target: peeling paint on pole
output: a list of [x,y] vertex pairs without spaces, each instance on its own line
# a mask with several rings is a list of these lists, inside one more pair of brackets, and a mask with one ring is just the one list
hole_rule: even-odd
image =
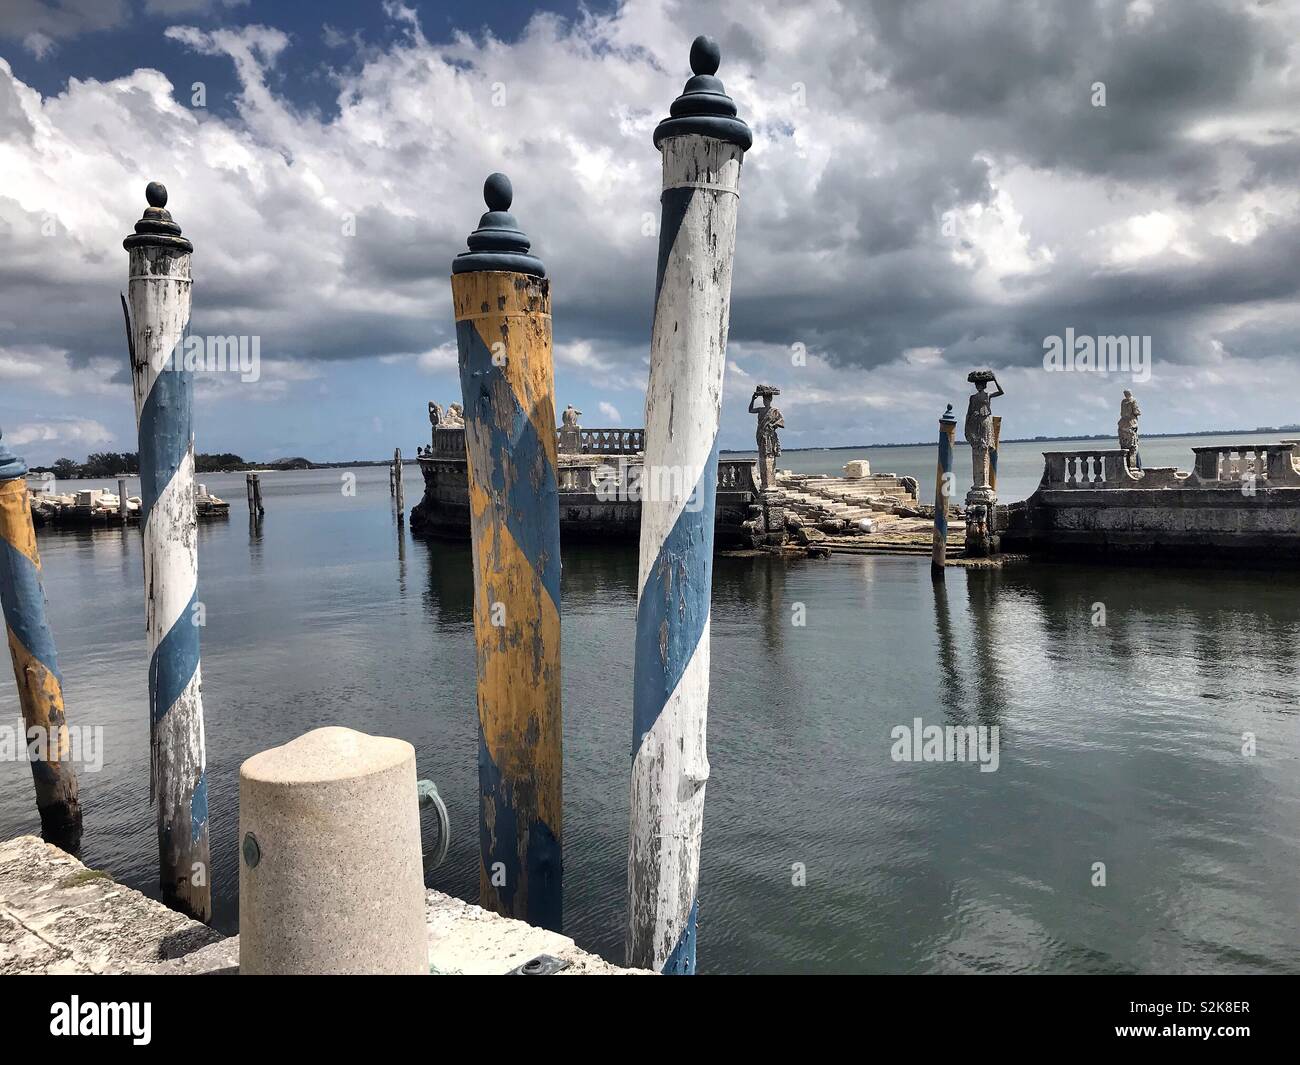
[[949,489],[953,484],[953,463],[956,420],[950,403],[939,421],[939,428],[932,555],[932,579],[944,580],[950,499]]
[[558,931],[562,923],[562,745],[560,667],[560,568],[556,436],[549,282],[509,210],[513,193],[505,175],[493,174],[484,186],[488,211],[453,264],[452,286],[463,397],[475,584],[474,615],[478,674],[480,816],[480,902],[486,909]]
[[151,730],[151,801],[156,803],[162,899],[167,905],[205,922],[211,917],[208,807],[201,684],[199,629],[193,615],[197,586],[197,534],[192,423],[192,372],[185,369],[178,350],[188,332],[191,305],[190,244],[166,210],[167,192],[159,183],[151,183],[146,191],[149,207],[123,244],[130,256],[128,296],[124,302],[138,427]]
[[717,466],[717,438],[722,395],[741,160],[752,139],[716,74],[720,57],[716,43],[700,36],[691,49],[692,78],[654,134],[663,162],[662,215],[645,426],[645,461],[648,478],[674,489],[642,500],[634,691],[634,718],[629,847],[627,964],[672,973],[695,972],[697,896],[705,787],[709,772],[706,743],[709,666],[709,627]]
[[26,477],[27,467],[0,442],[0,600],[15,677],[44,839],[73,854],[78,850],[82,832],[82,818],[77,779],[73,767],[55,644],[45,616],[45,599]]

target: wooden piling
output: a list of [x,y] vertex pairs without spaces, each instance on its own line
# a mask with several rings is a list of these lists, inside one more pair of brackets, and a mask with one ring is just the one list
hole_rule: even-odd
[[556,437],[549,282],[509,209],[513,193],[505,175],[492,174],[483,191],[489,209],[453,264],[452,288],[463,398],[475,587],[474,610],[478,682],[480,821],[480,903],[487,909],[559,931],[562,921],[562,745],[560,667],[560,569]]
[[956,421],[951,403],[939,420],[938,452],[936,480],[931,575],[934,580],[944,580],[950,499],[949,488],[954,485],[953,466]]
[[128,506],[126,490],[126,478],[118,478],[118,516],[121,523],[126,525],[128,518]]
[[634,654],[633,740],[628,869],[627,965],[674,973],[693,974],[696,962],[697,895],[705,788],[709,772],[706,748],[710,644],[709,625],[720,416],[741,165],[752,136],[716,76],[720,55],[716,42],[699,36],[690,49],[693,77],[653,135],[662,155],[662,215],[645,421],[645,481],[657,488],[642,495],[636,643]]
[[43,836],[50,843],[76,854],[83,831],[77,776],[73,765],[55,644],[45,616],[45,600],[26,477],[27,467],[0,441],[0,599],[17,688]]
[[399,523],[404,521],[404,489],[402,477],[402,458],[400,448],[395,449],[392,470],[392,476],[395,486],[396,509]]
[[161,892],[164,903],[203,922],[211,918],[211,876],[199,634],[194,615],[197,583],[197,530],[192,423],[193,376],[179,352],[188,331],[191,301],[191,245],[165,209],[168,194],[161,184],[151,183],[145,192],[150,205],[123,244],[130,260],[128,295],[124,299],[139,438],[141,501],[151,732],[151,802],[156,802]]

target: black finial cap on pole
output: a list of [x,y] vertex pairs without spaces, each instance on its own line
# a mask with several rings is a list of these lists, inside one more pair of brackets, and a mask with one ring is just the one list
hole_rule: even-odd
[[736,103],[726,94],[722,81],[715,76],[720,64],[720,47],[712,38],[701,35],[692,44],[690,58],[693,77],[687,81],[682,93],[672,104],[669,118],[662,120],[654,131],[654,144],[658,148],[667,137],[696,133],[735,144],[747,151],[752,143],[752,134],[746,123],[737,117]]
[[9,480],[24,476],[28,472],[28,468],[23,460],[11,451],[3,441],[3,431],[0,429],[0,480]]
[[953,411],[953,405],[948,403],[946,409],[940,420],[940,422],[946,424],[951,423],[955,425],[956,421]]
[[134,226],[135,233],[124,239],[123,246],[127,250],[146,246],[170,248],[180,252],[189,253],[193,251],[193,244],[181,235],[181,228],[166,209],[168,194],[164,185],[155,181],[146,186],[146,198],[149,205],[145,210],[142,217]]
[[481,217],[478,227],[467,239],[468,250],[456,256],[452,264],[452,274],[489,271],[507,271],[545,277],[545,267],[540,259],[530,254],[530,241],[509,209],[513,199],[513,188],[507,176],[498,172],[490,175],[485,182],[483,195],[488,211]]

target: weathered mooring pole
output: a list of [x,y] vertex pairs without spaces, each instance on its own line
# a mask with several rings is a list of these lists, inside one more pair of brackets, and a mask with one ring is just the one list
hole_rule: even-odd
[[932,579],[943,580],[946,560],[950,490],[954,485],[953,466],[956,421],[951,403],[939,420],[939,426],[934,525],[932,553]]
[[53,638],[45,617],[45,599],[40,574],[40,565],[26,480],[27,466],[0,441],[0,606],[3,612],[44,839],[74,854],[79,847],[82,831],[82,814],[66,723],[61,680]]
[[118,518],[122,524],[126,524],[128,519],[128,505],[126,493],[126,478],[118,478]]
[[392,476],[395,489],[394,493],[396,502],[397,515],[399,523],[404,522],[404,489],[402,477],[403,472],[401,451],[398,447],[395,451],[392,467]]
[[128,337],[138,427],[147,643],[150,655],[149,682],[151,733],[151,801],[156,802],[162,900],[168,905],[205,922],[211,915],[208,808],[201,685],[199,628],[196,623],[197,552],[192,415],[193,373],[186,369],[179,349],[188,333],[191,302],[191,244],[166,210],[167,190],[155,181],[145,190],[149,206],[122,245],[129,251],[129,286],[126,300]]
[[452,287],[463,398],[475,583],[474,622],[477,647],[480,809],[480,902],[485,908],[558,931],[562,920],[562,747],[560,667],[560,569],[556,431],[549,282],[541,261],[529,253],[530,243],[509,211],[514,193],[505,174],[492,174],[483,187],[488,211],[452,266]]
[[706,748],[709,665],[709,623],[720,416],[741,162],[753,138],[717,76],[721,52],[714,40],[698,36],[689,52],[693,76],[654,133],[654,144],[662,152],[663,186],[655,307],[645,419],[645,484],[642,503],[634,688],[634,722],[628,873],[627,964],[672,973],[694,973],[696,956],[697,893],[705,786],[709,771]]
[[247,499],[250,516],[259,520],[264,514],[260,488],[260,475],[252,472],[246,474],[246,489]]

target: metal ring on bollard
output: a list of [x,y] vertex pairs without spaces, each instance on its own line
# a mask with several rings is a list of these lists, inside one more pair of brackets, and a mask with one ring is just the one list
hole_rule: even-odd
[[417,780],[417,790],[419,805],[422,810],[432,805],[437,813],[439,825],[439,841],[435,857],[428,868],[435,868],[444,861],[448,852],[450,836],[449,816],[445,805],[439,794],[433,781],[426,779]]

